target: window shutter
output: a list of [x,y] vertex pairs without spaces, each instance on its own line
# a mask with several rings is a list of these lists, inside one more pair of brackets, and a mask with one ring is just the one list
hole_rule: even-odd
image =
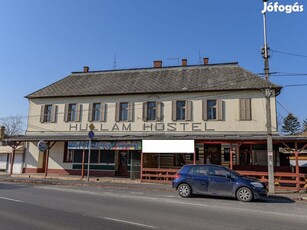
[[203,117],[203,120],[206,121],[208,120],[208,116],[207,105],[207,100],[205,100],[207,99],[203,100],[203,110],[202,108],[203,115],[202,113]]
[[251,120],[252,119],[251,112],[251,99],[246,99],[246,118],[247,120]]
[[58,106],[56,105],[52,105],[51,121],[53,123],[57,122],[56,121],[57,111]]
[[216,107],[217,111],[217,120],[223,120],[223,108],[222,103],[223,103],[221,99],[218,99],[217,102],[217,109]]
[[186,121],[191,121],[192,119],[192,101],[186,101],[186,106],[185,115]]
[[143,102],[143,118],[142,116],[143,120],[143,121],[147,121],[147,102]]
[[68,120],[68,112],[69,104],[65,104],[64,115],[64,121],[67,122]]
[[162,102],[156,102],[156,119],[157,121],[161,121],[162,119]]
[[115,121],[118,122],[120,121],[120,103],[116,103],[115,112]]
[[239,106],[240,112],[240,120],[245,120],[245,104],[244,99],[239,99],[240,108]]
[[89,122],[93,121],[93,104],[91,103],[89,104],[88,115],[88,120]]
[[76,122],[80,122],[81,120],[82,109],[82,105],[78,103],[76,106]]
[[133,102],[129,102],[128,105],[128,120],[129,122],[133,121],[134,106],[134,103]]
[[45,105],[41,105],[40,121],[42,123],[44,123],[45,109]]
[[240,99],[240,120],[251,120],[251,99]]
[[175,121],[177,120],[177,114],[176,107],[177,109],[176,101],[172,101],[172,120]]
[[105,121],[105,116],[106,104],[105,103],[101,103],[100,110],[100,121],[103,122]]

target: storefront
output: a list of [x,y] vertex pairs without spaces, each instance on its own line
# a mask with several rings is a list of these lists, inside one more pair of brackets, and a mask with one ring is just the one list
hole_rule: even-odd
[[[104,175],[124,177],[130,177],[131,179],[135,179],[140,177],[141,142],[139,141],[104,141],[92,142],[90,147],[88,141],[68,141],[67,144],[66,150],[64,153],[64,159],[72,161],[72,169],[77,170],[87,170],[88,166],[88,160],[89,154],[90,156],[90,175]],[[89,153],[90,148],[90,154]]]

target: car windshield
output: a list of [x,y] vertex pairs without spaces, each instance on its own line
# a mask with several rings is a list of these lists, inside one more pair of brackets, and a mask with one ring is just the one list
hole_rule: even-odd
[[237,172],[233,170],[229,169],[228,168],[229,172],[230,172],[234,175],[238,177],[238,176],[242,176]]

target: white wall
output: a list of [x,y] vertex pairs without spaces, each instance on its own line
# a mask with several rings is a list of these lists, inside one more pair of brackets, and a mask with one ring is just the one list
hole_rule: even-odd
[[[32,135],[68,133],[73,134],[79,133],[80,134],[89,132],[88,126],[91,122],[88,122],[88,115],[89,103],[98,102],[102,102],[107,103],[107,118],[105,122],[93,122],[97,129],[95,133],[121,133],[123,124],[128,126],[130,122],[115,122],[115,102],[127,102],[131,101],[135,102],[134,109],[134,120],[131,124],[131,128],[134,134],[144,132],[143,127],[144,123],[154,125],[158,122],[144,122],[142,119],[142,106],[144,101],[159,101],[163,102],[163,119],[160,123],[176,123],[177,133],[184,132],[182,123],[187,123],[185,131],[192,132],[192,123],[201,123],[197,125],[202,129],[199,133],[203,134],[206,126],[205,132],[210,133],[265,133],[266,129],[265,122],[266,118],[265,114],[265,99],[260,91],[241,91],[243,92],[201,93],[169,94],[135,95],[125,96],[83,97],[59,98],[37,99],[30,100],[29,117],[27,133]],[[205,121],[202,120],[202,99],[223,99],[224,110],[223,114],[224,120],[220,121],[213,120]],[[193,106],[192,121],[172,121],[172,100],[193,100]],[[83,105],[82,116],[82,122],[64,122],[64,111],[65,103],[80,103]],[[39,117],[40,117],[41,107],[44,104],[58,104],[57,123],[41,123]],[[251,102],[252,110],[252,121],[239,121],[239,98],[252,98]],[[276,131],[276,107],[274,96],[271,100],[273,132]],[[116,123],[121,131],[112,131]],[[172,133],[170,130],[166,133]]]

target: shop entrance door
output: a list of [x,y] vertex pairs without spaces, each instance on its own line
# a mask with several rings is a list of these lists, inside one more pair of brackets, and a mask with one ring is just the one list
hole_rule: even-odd
[[125,177],[129,177],[128,168],[128,151],[119,151],[118,166],[118,171],[117,175],[120,176]]
[[204,163],[209,164],[215,164],[220,165],[221,163],[221,145],[204,145]]

